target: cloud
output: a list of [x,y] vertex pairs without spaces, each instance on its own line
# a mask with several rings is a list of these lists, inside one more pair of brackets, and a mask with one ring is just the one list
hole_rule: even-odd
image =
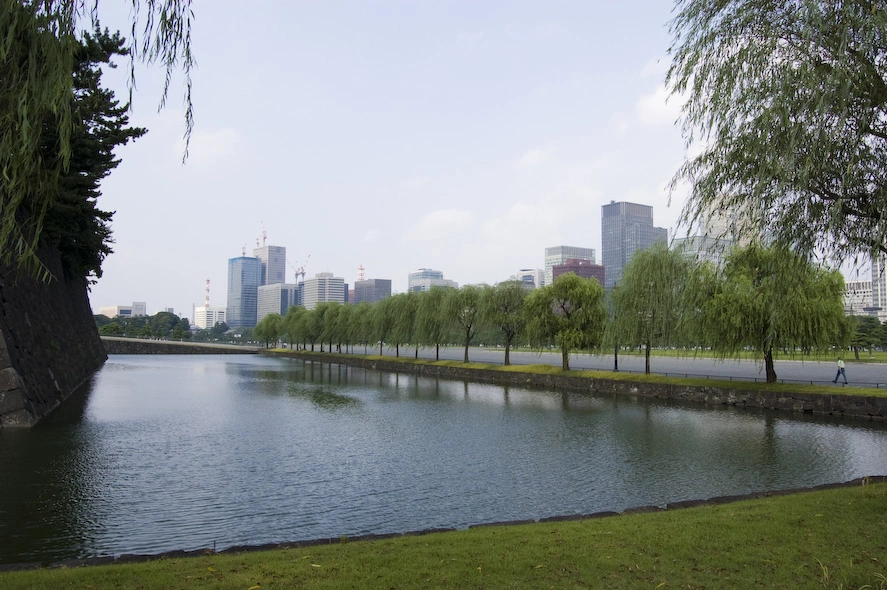
[[654,92],[639,99],[635,105],[635,113],[641,122],[648,125],[674,125],[680,115],[680,110],[684,101],[680,95],[671,95],[664,85],[659,85]]
[[379,230],[371,229],[364,234],[363,239],[366,242],[371,243],[375,242],[380,238],[382,234]]
[[550,149],[546,148],[534,148],[525,152],[518,160],[518,164],[523,167],[532,167],[551,160],[552,154]]
[[[240,136],[236,130],[228,128],[211,131],[205,131],[197,129],[192,133],[188,150],[188,162],[197,165],[207,165],[227,158],[235,153],[240,142]],[[180,157],[184,149],[184,139],[176,147],[177,153]]]
[[660,57],[658,58],[652,59],[645,64],[641,70],[640,75],[643,78],[654,77],[659,79],[663,79],[667,73],[670,66],[670,60],[666,57]]
[[433,242],[451,239],[456,236],[467,232],[474,223],[475,215],[471,212],[466,210],[452,209],[440,209],[425,215],[422,219],[406,232],[406,238],[412,241]]

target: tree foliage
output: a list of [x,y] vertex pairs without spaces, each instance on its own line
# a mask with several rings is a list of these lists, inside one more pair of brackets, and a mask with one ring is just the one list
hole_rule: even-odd
[[[83,64],[83,48],[90,43],[83,31],[98,28],[98,0],[3,0],[0,4],[0,80],[0,177],[0,261],[32,276],[48,280],[49,274],[36,252],[48,228],[45,224],[47,214],[67,188],[61,180],[76,171],[73,166],[78,134],[83,132],[83,118],[77,107],[80,94],[78,70]],[[167,73],[161,105],[165,100],[173,72],[181,66],[186,74],[186,134],[190,133],[193,119],[190,103],[190,72],[193,62],[190,46],[192,15],[189,0],[134,0],[132,27],[128,44],[121,46],[119,53],[129,55],[132,74],[136,60],[162,63]]]
[[527,297],[527,290],[521,281],[507,281],[485,289],[481,292],[480,308],[483,322],[492,326],[501,331],[505,348],[504,365],[510,365],[510,351],[514,338],[526,327],[526,317],[524,313],[524,303]]
[[446,289],[443,301],[443,313],[448,322],[464,343],[464,355],[463,359],[464,363],[469,363],[469,347],[477,329],[480,318],[479,317],[481,290],[476,286],[467,285],[457,289]]
[[603,306],[604,292],[597,280],[580,278],[573,273],[567,273],[557,278],[553,283],[536,290],[527,298],[525,305],[528,321],[528,333],[539,345],[553,342],[560,348],[562,355],[562,368],[569,371],[569,354],[574,350],[594,347],[600,343],[606,315]]
[[776,382],[773,358],[773,350],[782,350],[791,354],[830,350],[834,345],[843,345],[848,337],[843,305],[844,283],[841,273],[835,270],[824,270],[812,264],[805,258],[785,248],[775,247],[766,248],[753,244],[744,248],[737,248],[728,255],[722,276],[711,276],[696,298],[695,320],[703,327],[698,333],[702,345],[727,358],[748,349],[758,352],[763,360],[767,382]]
[[636,252],[624,270],[622,277],[612,292],[613,318],[608,333],[614,344],[643,345],[645,352],[645,373],[650,374],[650,355],[652,346],[670,346],[678,343],[686,323],[693,318],[690,314],[685,314],[685,289],[688,284],[692,270],[691,261],[679,252],[670,249],[664,244],[658,244],[648,249]]
[[724,209],[735,215],[739,234],[768,235],[803,252],[828,251],[839,257],[876,250],[887,252],[887,16],[887,5],[869,0],[824,1],[820,0],[720,0],[677,0],[677,14],[670,26],[675,39],[668,81],[674,93],[687,98],[683,111],[684,131],[689,143],[698,139],[705,149],[680,167],[673,184],[688,180],[692,191],[683,215],[689,223]]

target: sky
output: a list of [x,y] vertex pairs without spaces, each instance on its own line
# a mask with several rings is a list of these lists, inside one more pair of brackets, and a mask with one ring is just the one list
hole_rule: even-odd
[[[307,276],[329,271],[353,285],[362,264],[366,278],[391,278],[393,292],[405,292],[410,270],[432,268],[461,284],[505,281],[520,268],[544,268],[544,248],[559,245],[592,247],[601,260],[601,206],[615,200],[652,205],[655,225],[675,230],[685,195],[669,193],[668,184],[687,154],[678,121],[680,101],[665,90],[672,2],[644,0],[628,4],[599,0],[457,0],[265,1],[194,0],[193,50],[198,64],[192,75],[195,125],[186,162],[182,164],[185,126],[181,75],[175,78],[165,108],[158,110],[164,76],[161,67],[138,66],[130,123],[148,128],[147,135],[116,151],[123,162],[103,183],[99,207],[113,211],[113,250],[90,294],[92,308],[146,301],[149,315],[168,308],[190,319],[193,307],[204,304],[206,279],[210,279],[210,306],[226,305],[227,259],[251,253],[258,241],[287,248],[287,282],[295,282],[295,268],[306,266]],[[130,30],[126,2],[107,0],[99,4],[103,26]],[[104,79],[125,101],[127,62]]]

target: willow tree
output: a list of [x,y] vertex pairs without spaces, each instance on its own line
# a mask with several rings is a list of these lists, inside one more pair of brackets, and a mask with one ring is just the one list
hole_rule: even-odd
[[480,301],[481,289],[472,285],[466,285],[458,289],[446,289],[443,301],[443,316],[453,331],[458,334],[464,344],[464,355],[463,362],[469,363],[469,347],[478,327],[480,319]]
[[609,338],[615,343],[626,343],[643,346],[645,355],[645,373],[650,374],[650,354],[653,346],[669,346],[677,343],[681,336],[681,332],[689,315],[685,313],[685,291],[692,268],[691,260],[679,252],[668,248],[666,244],[658,244],[648,249],[636,252],[624,269],[622,277],[612,292],[613,318],[608,327]]
[[[75,72],[85,33],[98,27],[99,0],[0,0],[0,80],[0,189],[0,264],[14,267],[24,274],[45,280],[51,278],[46,266],[39,258],[37,252],[43,238],[45,217],[59,197],[61,179],[70,169],[78,120],[72,98],[77,93]],[[189,0],[133,0],[132,27],[124,52],[130,56],[131,76],[137,61],[160,62],[166,69],[166,82],[161,100],[164,104],[174,71],[181,67],[186,73],[186,136],[190,131],[193,123],[190,98],[190,71],[194,63],[190,48],[192,16]],[[55,138],[52,157],[45,157],[46,126],[51,124]]]
[[887,12],[886,3],[869,0],[795,0],[776,2],[769,0],[678,0],[671,28],[674,39],[668,82],[675,96],[684,98],[683,123],[686,140],[703,146],[700,154],[688,160],[676,174],[673,187],[687,181],[692,191],[682,216],[689,223],[725,208],[735,214],[737,232],[755,236],[765,229],[768,235],[803,252],[826,251],[841,257],[874,251],[887,252]]
[[559,277],[551,284],[535,290],[526,299],[524,309],[527,320],[527,332],[531,339],[538,344],[554,343],[561,349],[563,370],[569,370],[569,354],[575,350],[597,346],[601,340],[606,315],[603,304],[604,291],[599,282],[593,279],[580,278],[573,273],[567,273]]
[[736,357],[748,350],[758,354],[763,362],[768,384],[776,381],[773,353],[780,350],[792,355],[830,350],[835,345],[843,345],[848,337],[843,305],[844,281],[840,271],[824,269],[813,264],[806,258],[786,248],[776,247],[767,248],[754,244],[734,250],[727,256],[722,273],[716,283],[708,282],[701,297],[696,297],[695,321],[706,328],[699,332],[704,344],[722,357]]
[[417,336],[420,343],[429,346],[435,346],[435,360],[440,360],[439,355],[440,346],[447,336],[447,321],[443,311],[443,304],[448,288],[434,285],[430,290],[419,292]]
[[510,365],[510,351],[514,338],[526,327],[526,317],[523,311],[524,305],[528,292],[523,283],[519,281],[506,281],[484,289],[481,294],[480,307],[484,322],[493,326],[501,332],[505,347],[504,358],[504,365]]

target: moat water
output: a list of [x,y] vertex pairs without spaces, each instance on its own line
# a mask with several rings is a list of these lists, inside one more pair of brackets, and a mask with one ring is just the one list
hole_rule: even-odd
[[32,430],[0,430],[0,564],[233,546],[438,528],[462,528],[474,524],[608,511],[669,502],[845,481],[864,475],[887,474],[887,424],[735,409],[710,409],[659,402],[447,381],[286,359],[251,356],[135,356],[113,355],[84,390]]

